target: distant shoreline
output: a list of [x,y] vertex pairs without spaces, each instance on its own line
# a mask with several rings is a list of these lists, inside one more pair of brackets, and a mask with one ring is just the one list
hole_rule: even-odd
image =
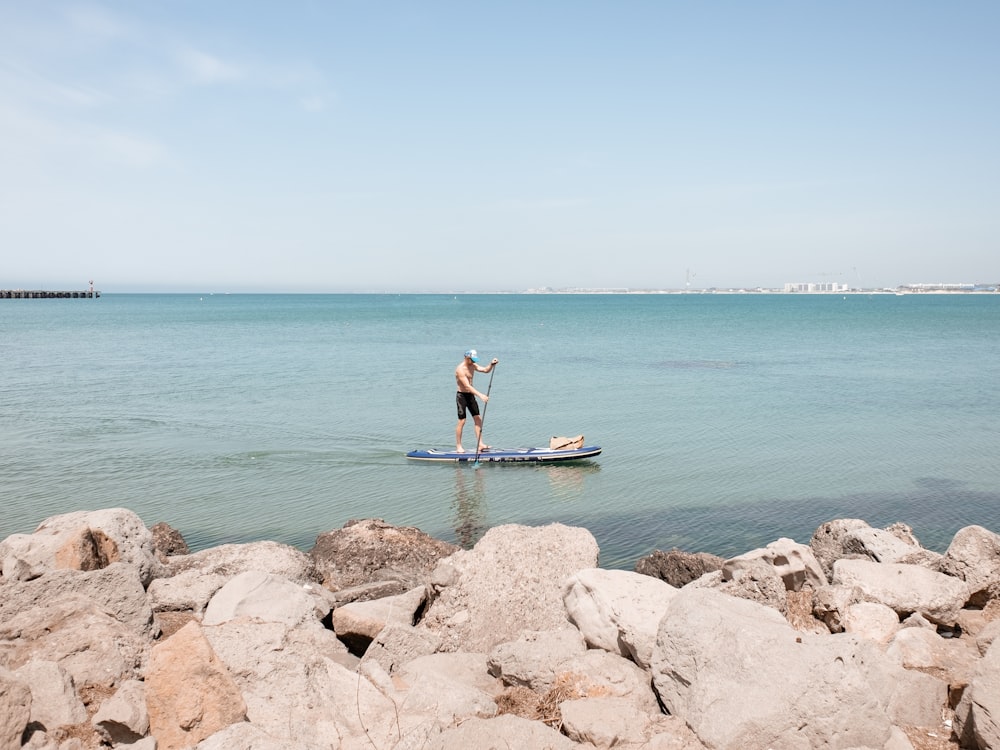
[[994,288],[970,290],[940,290],[872,289],[867,288],[832,291],[786,291],[779,289],[768,289],[714,288],[691,290],[667,289],[610,289],[588,288],[506,290],[446,290],[442,291],[428,290],[393,291],[381,290],[355,291],[249,291],[215,292],[193,291],[131,291],[101,292],[101,297],[119,295],[155,295],[246,296],[261,295],[318,296],[350,295],[397,296],[465,296],[488,295],[527,296],[583,296],[587,295],[624,296],[660,295],[693,296],[720,295],[812,297],[845,295],[864,296],[995,296],[1000,294],[1000,286]]

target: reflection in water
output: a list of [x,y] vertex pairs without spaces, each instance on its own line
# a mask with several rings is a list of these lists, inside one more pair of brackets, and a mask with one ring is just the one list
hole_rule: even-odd
[[471,549],[486,530],[485,509],[485,493],[483,472],[477,469],[470,471],[460,463],[455,466],[455,531],[457,543],[464,549]]
[[600,470],[599,464],[587,462],[574,462],[561,465],[554,464],[541,467],[545,470],[553,490],[560,496],[577,494],[584,488],[585,479],[588,474],[595,473]]

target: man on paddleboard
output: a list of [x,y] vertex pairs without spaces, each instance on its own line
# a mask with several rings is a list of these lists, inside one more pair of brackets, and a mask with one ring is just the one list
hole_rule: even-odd
[[457,384],[456,402],[458,419],[456,430],[456,452],[465,452],[462,443],[462,438],[467,412],[473,415],[478,447],[478,451],[486,450],[489,446],[483,445],[481,441],[482,425],[482,418],[476,398],[482,399],[484,403],[488,402],[488,395],[478,392],[473,385],[473,377],[476,372],[490,373],[499,361],[495,357],[487,367],[480,366],[478,354],[474,348],[465,352],[464,359],[455,369],[455,376]]

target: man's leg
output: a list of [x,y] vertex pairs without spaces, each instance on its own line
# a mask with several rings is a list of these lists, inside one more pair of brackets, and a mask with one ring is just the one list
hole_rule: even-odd
[[462,445],[462,435],[464,427],[465,419],[459,419],[456,428],[456,452],[464,452]]
[[483,449],[484,447],[482,443],[481,436],[483,421],[481,415],[475,415],[474,418],[475,429],[477,440],[477,452]]

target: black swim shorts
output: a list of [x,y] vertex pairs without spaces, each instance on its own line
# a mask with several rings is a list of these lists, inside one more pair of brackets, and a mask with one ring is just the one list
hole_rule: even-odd
[[466,418],[466,408],[474,416],[480,415],[479,406],[474,394],[460,391],[456,393],[456,402],[458,419],[462,420]]

